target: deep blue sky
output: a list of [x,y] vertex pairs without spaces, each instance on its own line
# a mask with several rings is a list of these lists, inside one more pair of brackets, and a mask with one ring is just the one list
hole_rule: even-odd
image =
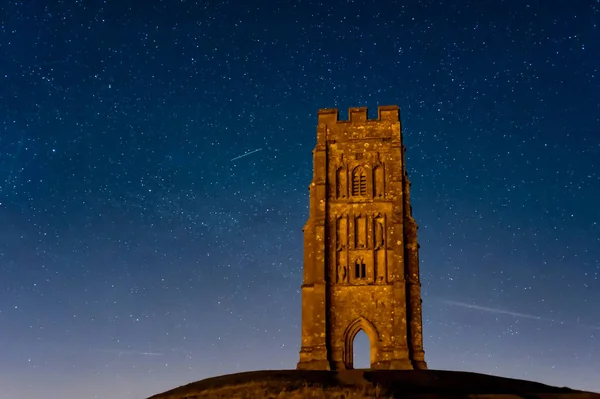
[[[257,369],[296,367],[300,342],[301,229],[308,215],[308,190],[318,108],[339,107],[344,119],[349,106],[368,106],[375,117],[377,105],[398,104],[401,111],[415,216],[420,226],[425,351],[430,368],[475,371],[600,391],[600,149],[600,4],[596,1],[296,1],[25,1],[2,2],[0,18],[0,387],[10,398],[139,398],[208,376]],[[365,341],[358,344],[358,365],[367,358]]]

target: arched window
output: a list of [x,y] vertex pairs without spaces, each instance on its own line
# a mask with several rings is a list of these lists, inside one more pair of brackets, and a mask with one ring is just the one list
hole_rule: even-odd
[[367,175],[363,167],[358,167],[353,171],[352,182],[352,196],[366,196],[367,192]]
[[364,279],[367,277],[366,274],[366,266],[363,259],[362,258],[358,258],[355,263],[355,279]]

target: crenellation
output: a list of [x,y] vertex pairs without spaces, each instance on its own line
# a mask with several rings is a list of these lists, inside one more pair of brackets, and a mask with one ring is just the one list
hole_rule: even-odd
[[349,122],[354,123],[363,123],[367,121],[367,114],[368,110],[367,107],[353,107],[349,109],[348,113],[349,117]]
[[339,112],[337,108],[327,108],[325,109],[320,109],[318,112],[318,124],[320,125],[322,124],[327,125],[337,123],[339,119]]
[[378,106],[378,120],[383,121],[396,122],[400,122],[399,107],[395,105],[390,106]]
[[359,124],[371,122],[400,122],[399,108],[395,105],[389,106],[378,106],[377,111],[377,118],[368,119],[368,107],[350,107],[348,110],[348,120],[339,119],[339,110],[336,108],[329,108],[319,109],[318,114],[318,124],[332,125],[340,123],[345,124]]

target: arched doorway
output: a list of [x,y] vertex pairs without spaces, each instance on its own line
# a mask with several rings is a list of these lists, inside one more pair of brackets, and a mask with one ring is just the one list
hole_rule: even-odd
[[360,329],[354,338],[352,346],[353,346],[353,369],[371,369],[371,356],[370,358],[371,347],[369,338],[365,331]]
[[[346,328],[344,336],[344,362],[346,369],[354,369],[354,361],[355,339],[361,331],[366,337],[368,352],[368,361],[361,363],[358,367],[363,368],[362,363],[367,363],[369,369],[378,362],[379,334],[373,324],[363,317],[360,317],[356,319]],[[363,338],[359,338],[359,346]],[[359,352],[359,356],[361,356],[361,352]],[[364,348],[362,353],[364,354]]]

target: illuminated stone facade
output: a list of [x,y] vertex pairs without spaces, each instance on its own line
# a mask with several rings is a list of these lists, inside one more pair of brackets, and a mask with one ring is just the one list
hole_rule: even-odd
[[302,287],[302,344],[298,369],[342,370],[353,368],[353,340],[361,329],[370,337],[371,369],[426,369],[422,340],[422,321],[417,234],[417,224],[413,218],[410,203],[410,184],[406,171],[398,106],[379,106],[377,120],[367,119],[367,108],[350,108],[348,121],[339,121],[337,109],[321,109],[318,114],[317,141],[313,154],[314,170],[310,190],[310,214],[304,229],[304,277]]

